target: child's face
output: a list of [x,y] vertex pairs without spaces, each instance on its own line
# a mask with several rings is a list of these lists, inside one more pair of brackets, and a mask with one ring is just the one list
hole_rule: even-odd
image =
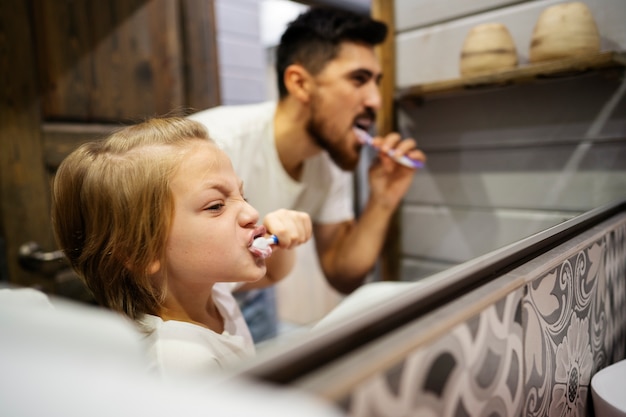
[[244,200],[242,193],[243,185],[235,173],[228,157],[212,143],[199,140],[188,149],[172,179],[170,187],[173,194],[175,211],[172,221],[170,234],[166,248],[166,258],[164,266],[168,273],[168,286],[179,285],[187,289],[197,288],[199,292],[207,284],[217,282],[253,282],[263,277],[266,272],[265,262],[252,254],[248,248],[254,238],[265,233],[265,227],[255,225],[259,219],[259,213]]

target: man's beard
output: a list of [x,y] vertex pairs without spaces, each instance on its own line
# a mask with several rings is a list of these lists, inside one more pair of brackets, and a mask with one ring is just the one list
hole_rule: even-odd
[[306,127],[307,131],[319,147],[325,150],[336,165],[344,171],[353,171],[357,166],[359,159],[359,154],[352,153],[349,149],[339,146],[346,144],[345,140],[334,142],[328,139],[328,137],[324,132],[325,123],[317,118],[317,107],[314,100],[311,105],[311,117]]
[[326,151],[334,163],[340,168],[345,171],[350,171],[354,170],[358,162],[358,155],[356,158],[352,155],[348,154],[345,149],[341,148],[327,140],[326,136],[318,128],[313,122],[310,122],[307,128],[308,133],[312,136],[317,145]]

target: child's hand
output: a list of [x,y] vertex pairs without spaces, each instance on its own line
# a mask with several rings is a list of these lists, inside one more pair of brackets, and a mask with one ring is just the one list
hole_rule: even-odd
[[263,222],[269,234],[276,235],[279,241],[277,246],[284,249],[291,249],[306,242],[311,238],[312,232],[312,223],[310,217],[307,213],[299,211],[283,209],[279,209],[266,215]]

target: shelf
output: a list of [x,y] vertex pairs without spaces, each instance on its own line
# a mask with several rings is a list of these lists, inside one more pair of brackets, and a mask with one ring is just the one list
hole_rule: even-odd
[[597,54],[588,55],[528,65],[513,69],[500,71],[488,74],[440,81],[412,86],[398,91],[395,96],[396,100],[401,100],[420,97],[485,87],[517,84],[530,82],[543,78],[548,78],[574,74],[597,69],[613,67],[626,66],[626,52],[605,52]]

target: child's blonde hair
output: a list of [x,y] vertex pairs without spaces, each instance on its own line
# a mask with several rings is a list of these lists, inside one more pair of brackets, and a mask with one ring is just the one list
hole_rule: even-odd
[[169,182],[184,152],[183,147],[195,140],[211,140],[202,124],[185,118],[172,117],[152,119],[117,131],[105,140],[85,143],[69,155],[59,166],[53,183],[52,200],[52,222],[57,242],[68,258],[72,267],[85,282],[98,303],[111,309],[122,312],[135,320],[146,314],[158,314],[163,297],[162,286],[150,281],[148,271],[154,261],[164,261],[164,250],[170,227],[174,206]]

